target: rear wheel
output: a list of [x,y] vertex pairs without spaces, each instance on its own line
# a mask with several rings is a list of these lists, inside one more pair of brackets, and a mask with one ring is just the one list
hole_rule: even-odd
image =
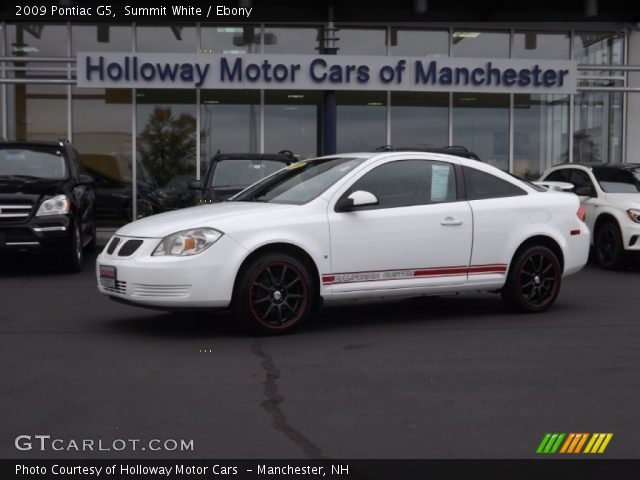
[[307,266],[296,258],[285,253],[271,253],[256,259],[241,271],[234,296],[233,307],[234,316],[244,330],[250,333],[266,335],[290,332],[299,327],[311,316],[314,306],[313,282]]
[[599,225],[595,233],[594,243],[597,261],[603,268],[610,269],[619,269],[624,265],[625,255],[622,238],[618,225],[612,221],[608,221]]
[[549,248],[542,246],[531,246],[518,253],[513,262],[508,274],[506,283],[501,292],[504,301],[513,308],[522,312],[543,312],[552,306],[556,299],[560,290],[562,271],[557,257]]

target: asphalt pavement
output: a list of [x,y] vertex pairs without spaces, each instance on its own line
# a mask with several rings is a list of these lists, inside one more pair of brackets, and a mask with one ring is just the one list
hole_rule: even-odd
[[[564,280],[560,296],[552,311],[536,315],[511,314],[496,294],[473,294],[325,307],[310,326],[294,336],[251,338],[238,331],[227,313],[174,315],[118,304],[96,293],[93,258],[88,258],[81,274],[61,274],[38,258],[0,259],[0,408],[4,415],[0,428],[0,458],[346,458],[532,458],[545,432],[610,432],[614,435],[604,455],[608,458],[640,458],[640,266],[612,273],[592,265]],[[193,441],[193,450],[77,451],[69,444],[98,439],[113,447],[116,439],[141,439],[138,447],[151,439]],[[18,435],[51,435],[64,450],[16,449],[15,440]]]

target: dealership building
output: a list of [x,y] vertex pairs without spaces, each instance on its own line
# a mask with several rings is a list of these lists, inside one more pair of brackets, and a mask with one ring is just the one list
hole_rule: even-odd
[[[112,227],[127,221],[128,217],[172,208],[189,181],[199,178],[216,152],[276,152],[288,149],[301,159],[334,152],[369,151],[383,145],[414,147],[461,145],[476,153],[483,161],[528,178],[537,178],[547,167],[560,162],[640,162],[640,25],[632,21],[554,22],[397,22],[343,23],[328,17],[325,22],[225,24],[204,23],[174,24],[1,23],[1,105],[0,128],[5,138],[24,140],[70,139],[89,169],[101,179],[102,198],[137,199],[130,209],[103,209],[102,226]],[[158,192],[169,192],[150,209],[140,203]]]

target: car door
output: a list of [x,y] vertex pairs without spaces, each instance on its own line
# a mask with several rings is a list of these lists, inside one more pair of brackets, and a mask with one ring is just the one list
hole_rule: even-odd
[[[460,284],[466,281],[472,242],[472,216],[468,203],[459,199],[457,193],[456,170],[453,163],[427,160],[395,160],[375,166],[333,197],[328,208],[331,245],[331,272],[323,273],[323,283],[332,293],[407,288],[425,288],[434,286]],[[378,204],[343,212],[335,209],[336,202],[356,191],[370,192],[377,198]]]

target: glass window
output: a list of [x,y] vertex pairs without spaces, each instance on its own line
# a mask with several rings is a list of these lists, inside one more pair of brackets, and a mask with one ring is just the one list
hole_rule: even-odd
[[392,92],[391,97],[391,144],[397,147],[439,147],[448,145],[449,99],[449,93],[434,93]]
[[45,150],[33,148],[25,149],[8,149],[0,144],[0,177],[5,176],[22,176],[42,178],[61,179],[67,175],[67,171],[65,165],[65,161],[60,152],[55,153],[50,149]]
[[265,92],[264,128],[265,134],[264,148],[266,153],[275,153],[285,149],[293,152],[298,159],[318,156],[318,139],[317,122],[322,93],[313,91],[291,91],[277,90]]
[[537,179],[543,171],[555,164],[568,161],[569,103],[569,97],[561,95],[541,95],[515,94],[514,99],[514,108],[513,169],[515,173],[527,179]]
[[380,146],[387,144],[386,133],[386,92],[368,92],[342,91],[336,93],[337,101],[337,150],[342,152],[355,151],[371,151]]
[[593,172],[595,177],[603,191],[609,193],[640,193],[640,169],[638,168],[631,170],[616,168],[594,168]]
[[196,29],[195,25],[168,24],[155,26],[153,25],[141,24],[136,26],[136,50],[140,52],[159,52],[163,53],[176,52],[196,53]]
[[453,167],[449,163],[421,160],[404,160],[384,164],[371,170],[353,184],[343,196],[347,196],[356,191],[364,191],[372,193],[378,200],[378,204],[369,208],[373,209],[402,207],[454,201],[456,197],[455,175]]
[[128,52],[132,50],[132,28],[128,25],[100,24],[96,25],[78,24],[72,24],[72,55],[76,55],[78,51],[111,51]]
[[386,29],[366,29],[344,28],[340,27],[336,34],[339,40],[335,43],[339,47],[338,54],[351,55],[386,55],[387,51],[386,42]]
[[68,136],[67,129],[67,90],[65,86],[57,85],[33,84],[18,84],[9,86],[9,111],[13,111],[14,121],[8,124],[15,129],[8,132],[10,138],[18,140],[56,140]]
[[286,54],[290,53],[305,54],[318,54],[318,46],[319,31],[318,27],[304,28],[278,27],[274,26],[266,26],[264,34],[264,53],[273,53]]
[[73,129],[73,144],[80,154],[85,168],[97,181],[94,187],[96,194],[96,215],[99,227],[117,227],[132,220],[132,127],[131,123],[132,91],[128,89],[83,89],[72,87]]
[[[7,25],[7,56],[16,56],[16,61],[7,63],[8,69],[15,67],[19,69],[7,71],[7,77],[24,78],[36,78],[40,77],[53,78],[67,78],[67,64],[55,62],[28,62],[28,57],[68,57],[68,32],[66,24],[20,23],[13,25]],[[32,70],[27,73],[23,67],[36,67],[40,70]]]
[[624,34],[616,32],[575,32],[574,36],[573,51],[573,58],[580,64],[613,64],[618,65],[624,63]]
[[484,161],[507,172],[509,165],[509,94],[489,94],[455,93],[453,101],[454,106],[453,113],[453,144],[463,146],[477,155]]
[[428,55],[433,56],[448,56],[449,50],[449,33],[444,30],[415,30],[391,28],[389,43],[391,55],[424,56]]
[[257,201],[275,203],[296,204],[300,205],[308,202],[315,198],[365,160],[361,158],[333,158],[295,163],[275,175],[256,184],[231,199],[235,201]]
[[258,153],[260,145],[260,95],[258,90],[201,90],[201,133],[200,137],[201,145],[201,173],[206,172],[210,161],[217,152],[226,153]]
[[[141,90],[137,91],[136,119],[137,153],[136,163],[137,209],[138,216],[145,216],[169,210],[195,205],[195,196],[193,191],[188,191],[187,182],[196,180],[196,115],[195,90]],[[176,179],[184,179],[178,183],[175,189]]]
[[622,161],[622,112],[623,94],[619,92],[582,92],[574,97],[574,101],[573,162],[618,163]]
[[213,26],[203,25],[201,28],[201,53],[230,54],[261,53],[261,31],[259,26],[253,25],[244,25],[244,26],[228,24],[224,25]]
[[453,31],[452,36],[452,56],[459,57],[475,57],[498,58],[505,58],[509,57],[509,48],[510,36],[508,32],[491,32],[472,30],[473,29],[466,30],[458,29]]
[[569,181],[570,173],[569,169],[565,168],[566,169],[559,169],[549,173],[550,174],[546,176],[545,180],[552,181],[567,182]]
[[466,192],[468,200],[476,200],[526,195],[526,191],[506,181],[488,173],[473,168],[463,167]]
[[245,187],[265,178],[286,166],[284,162],[272,160],[246,159],[223,159],[216,164],[211,183],[211,187]]
[[549,32],[527,31],[525,32],[515,32],[513,38],[513,48],[511,56],[514,58],[521,58],[525,59],[529,58],[538,59],[566,59],[570,58],[570,36],[568,32]]

